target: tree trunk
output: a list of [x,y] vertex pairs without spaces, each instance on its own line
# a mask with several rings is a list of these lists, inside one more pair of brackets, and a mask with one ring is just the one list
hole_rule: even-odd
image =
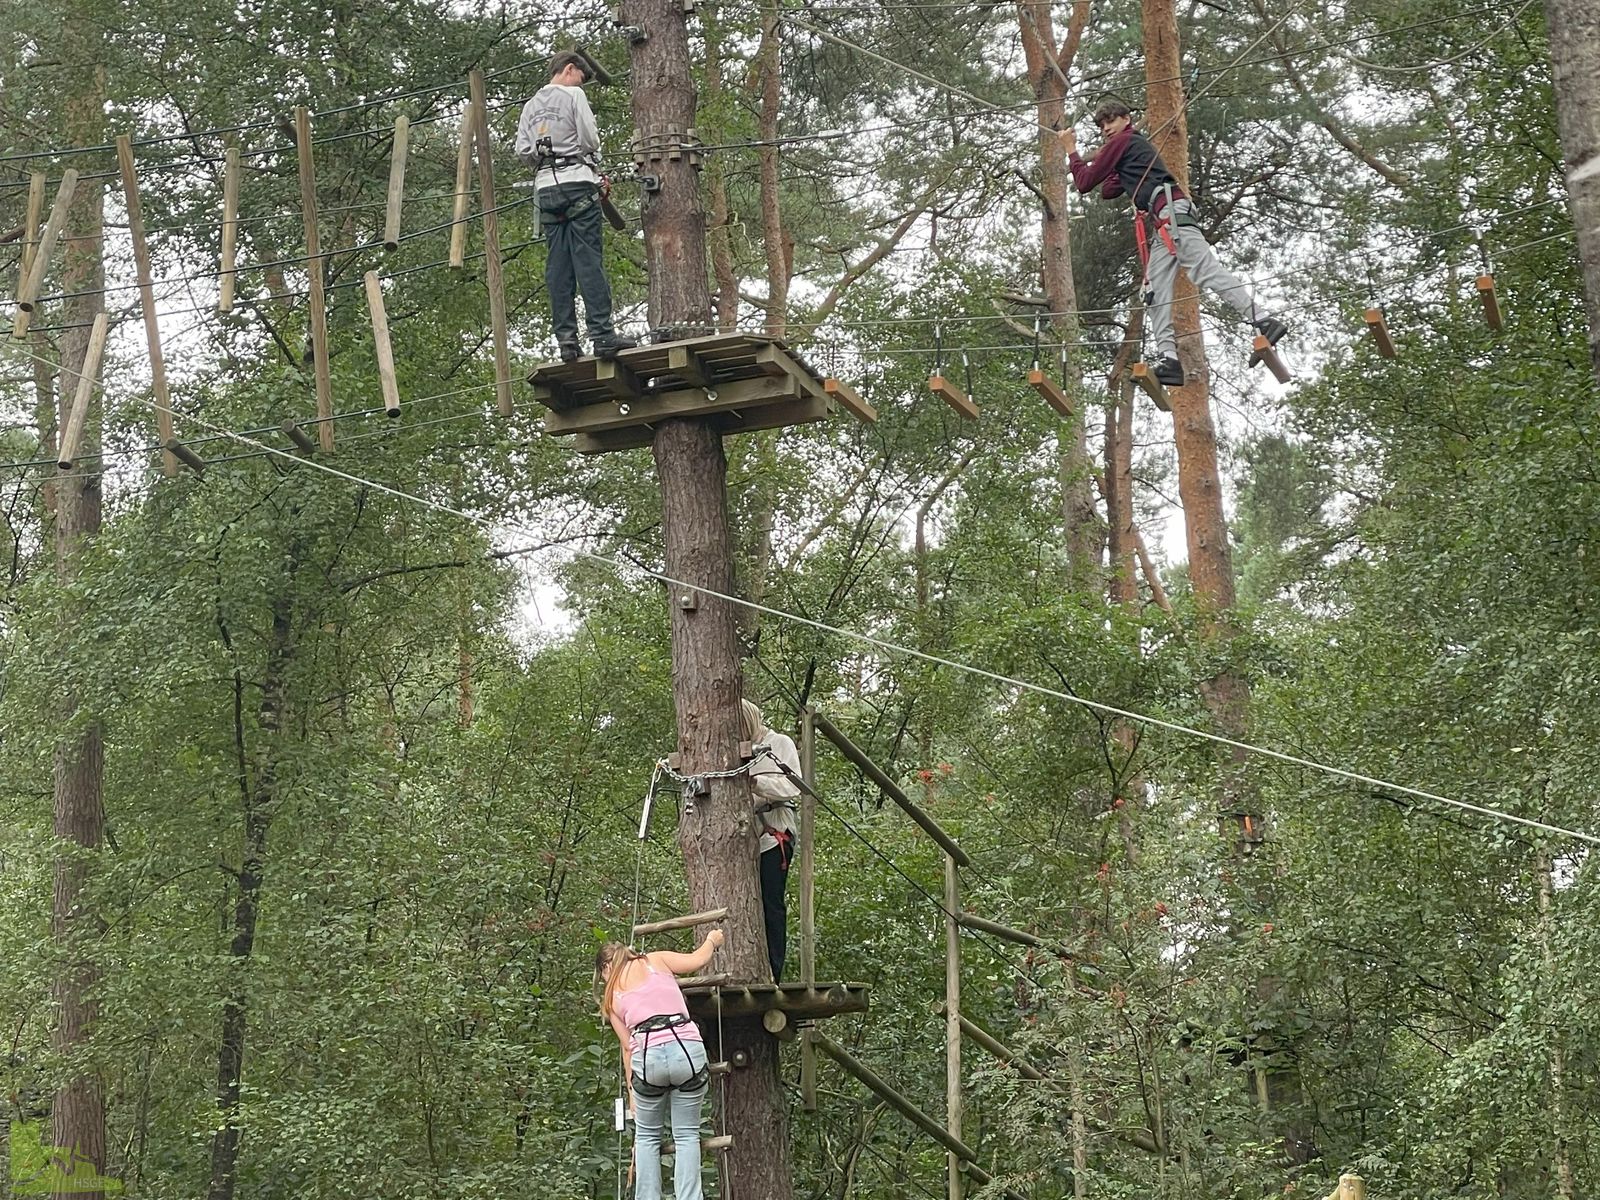
[[[60,953],[54,984],[56,1019],[52,1040],[55,1051],[71,1065],[93,1039],[99,1009],[94,994],[100,977],[88,942],[103,927],[98,913],[84,909],[81,899],[104,835],[102,730],[97,718],[79,726],[80,697],[69,680],[59,716],[62,727],[69,730],[55,746],[53,768],[53,828],[63,847],[54,864],[51,933]],[[62,293],[92,293],[65,301],[61,359],[57,430],[65,427],[90,339],[89,323],[104,309],[103,229],[104,195],[100,182],[80,184],[68,220],[61,281]],[[55,493],[54,546],[59,579],[67,585],[77,578],[82,555],[103,525],[100,465],[100,396],[97,388],[89,394],[90,409],[73,472],[59,479]],[[105,141],[105,73],[100,61],[103,34],[88,14],[70,9],[63,37],[64,60],[81,86],[65,98],[65,135],[71,145],[98,145]],[[51,1142],[102,1175],[106,1169],[105,1084],[91,1067],[73,1068],[53,1100]],[[62,1189],[55,1196],[90,1194]]]
[[1104,477],[1109,541],[1109,564],[1108,597],[1113,604],[1135,610],[1138,604],[1137,570],[1132,488],[1132,432],[1133,386],[1131,379],[1125,373],[1118,378],[1118,397],[1108,410],[1105,424],[1106,458]]
[[248,966],[253,953],[269,830],[277,798],[276,764],[284,718],[286,675],[292,653],[292,602],[287,589],[274,600],[258,713],[258,728],[263,765],[251,780],[242,721],[243,685],[236,675],[234,699],[239,778],[244,821],[242,853],[234,907],[234,934],[230,944],[231,988],[224,1005],[218,1060],[217,1103],[219,1124],[214,1134],[208,1200],[233,1200],[241,1132],[238,1119],[248,1013]]
[[[708,780],[709,791],[685,804],[679,832],[692,909],[727,907],[727,941],[714,966],[742,980],[770,979],[758,885],[755,824],[747,776]],[[726,769],[738,763],[741,685],[733,604],[687,587],[670,587],[674,695],[682,767],[687,774]],[[662,494],[664,555],[667,574],[683,583],[731,595],[732,559],[726,500],[726,461],[720,435],[703,418],[667,421],[657,427],[653,448]],[[757,1021],[729,1021],[722,1030],[709,1030],[723,1061],[744,1049],[749,1064],[721,1077],[716,1088],[726,1129],[735,1136],[733,1150],[721,1159],[727,1196],[730,1172],[739,1196],[792,1200],[787,1110],[780,1084],[776,1043]],[[662,157],[650,163],[661,179],[661,190],[647,198],[643,214],[651,326],[709,324],[705,221],[694,167],[687,157]],[[648,35],[631,47],[634,121],[639,133],[694,126],[696,101],[683,6],[676,0],[623,0],[622,19]]]
[[[1062,126],[1066,76],[1089,13],[1088,0],[1075,0],[1064,50],[1057,52],[1048,0],[1025,0],[1019,6],[1019,26],[1031,85],[1036,96],[1043,203],[1041,218],[1041,283],[1050,313],[1049,326],[1053,340],[1070,345],[1080,340],[1068,208],[1069,172],[1066,155],[1054,130]],[[1059,440],[1059,471],[1064,534],[1072,588],[1086,593],[1092,588],[1104,545],[1104,531],[1096,508],[1086,438],[1085,410],[1087,398],[1076,353],[1068,351],[1068,379],[1062,381],[1073,401],[1073,416],[1066,419]],[[1041,362],[1042,369],[1050,370],[1050,362]]]
[[[1574,1200],[1576,1193],[1575,1178],[1567,1126],[1565,1085],[1566,1059],[1560,1019],[1550,1022],[1549,1070],[1551,1094],[1550,1118],[1553,1132],[1554,1154],[1554,1172],[1559,1200]],[[1549,851],[1541,851],[1537,865],[1538,881],[1538,919],[1537,930],[1545,978],[1553,981],[1555,971],[1552,938],[1553,867]]]
[[1567,169],[1566,177],[1584,279],[1592,371],[1600,382],[1600,9],[1590,0],[1544,0],[1552,59],[1559,135]]
[[756,60],[761,86],[761,96],[758,127],[761,144],[758,150],[763,234],[768,278],[768,300],[766,332],[775,339],[785,337],[789,283],[792,267],[792,251],[786,244],[781,215],[778,135],[781,100],[779,14],[776,0],[764,0],[762,34]]
[[[739,289],[734,263],[732,231],[732,214],[728,198],[722,155],[713,155],[708,164],[707,186],[711,207],[711,258],[717,287],[716,322],[719,331],[727,332],[736,329],[739,312]],[[706,89],[708,101],[715,106],[724,93],[722,66],[723,43],[720,14],[713,4],[702,11],[702,24],[706,55]]]

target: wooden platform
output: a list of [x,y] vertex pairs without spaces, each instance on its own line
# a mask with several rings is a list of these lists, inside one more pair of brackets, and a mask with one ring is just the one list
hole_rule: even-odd
[[824,378],[781,342],[756,334],[732,333],[628,349],[609,362],[590,357],[540,365],[528,376],[535,400],[549,409],[543,426],[549,435],[574,435],[574,448],[585,454],[649,446],[657,423],[675,417],[709,417],[724,435],[822,420],[840,406],[865,421],[875,420],[876,413],[847,388],[827,387]]
[[686,978],[681,986],[691,1015],[698,1020],[714,1022],[718,1015],[719,998],[723,1018],[761,1017],[765,1020],[771,1012],[782,1013],[790,1025],[842,1015],[869,1011],[869,985],[855,982],[820,981],[809,987],[801,982],[701,984]]

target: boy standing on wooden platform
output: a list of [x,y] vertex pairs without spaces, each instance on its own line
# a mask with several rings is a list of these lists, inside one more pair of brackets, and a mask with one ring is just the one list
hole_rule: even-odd
[[597,358],[612,359],[618,351],[638,345],[636,340],[614,332],[610,286],[603,270],[602,201],[608,184],[600,173],[600,142],[594,115],[582,88],[596,74],[592,62],[578,50],[557,53],[550,63],[550,82],[524,105],[514,147],[519,160],[533,168],[540,221],[548,245],[545,278],[561,360],[568,363],[581,357],[575,296],[583,295],[588,332]]
[[[1087,193],[1099,185],[1106,200],[1129,194],[1136,209],[1136,236],[1145,273],[1145,297],[1151,334],[1160,356],[1154,367],[1154,375],[1164,386],[1182,386],[1185,377],[1178,355],[1172,315],[1173,294],[1180,265],[1197,287],[1219,295],[1273,346],[1289,332],[1283,322],[1257,308],[1250,289],[1222,264],[1202,233],[1197,211],[1148,138],[1133,128],[1129,107],[1113,100],[1100,105],[1092,117],[1105,140],[1088,162],[1077,153],[1075,132],[1070,126],[1058,132],[1068,152],[1068,163],[1078,192]],[[1146,222],[1154,224],[1153,244]],[[1252,354],[1250,366],[1261,360],[1259,354]]]

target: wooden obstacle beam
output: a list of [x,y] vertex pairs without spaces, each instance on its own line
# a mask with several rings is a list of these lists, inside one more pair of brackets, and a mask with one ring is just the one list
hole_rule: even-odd
[[700,1020],[759,1018],[774,1010],[784,1013],[786,1026],[869,1011],[869,987],[859,982],[820,982],[811,987],[795,982],[737,982],[722,976],[680,979],[680,985],[692,1016]]
[[1503,327],[1503,318],[1497,296],[1495,281],[1492,274],[1485,273],[1478,276],[1476,280],[1476,289],[1484,310],[1485,319],[1491,331],[1500,332]]
[[377,364],[386,415],[392,418],[400,416],[401,407],[396,373],[380,278],[376,271],[367,271],[363,277],[373,331]]
[[[735,1143],[734,1135],[729,1134],[706,1137],[701,1139],[701,1149],[703,1154],[724,1153],[732,1150]],[[673,1142],[663,1142],[660,1147],[660,1154],[664,1157],[674,1156],[676,1147]]]
[[386,204],[383,244],[386,251],[394,251],[399,247],[405,176],[409,137],[409,119],[401,114],[395,121]]
[[303,105],[296,108],[295,122],[300,188],[304,222],[309,292],[310,327],[320,446],[327,453],[334,449],[331,378],[328,354],[327,320],[323,273],[324,259],[320,249],[315,178],[309,110]]
[[1042,949],[1067,958],[1073,957],[1064,945],[1049,941],[1036,935],[977,915],[969,911],[957,911],[954,918],[962,927],[990,934],[1020,944]]
[[175,456],[184,465],[188,467],[198,476],[203,477],[206,465],[204,460],[186,445],[175,438],[171,438],[166,441],[164,448]]
[[935,820],[909,799],[896,783],[847,737],[822,714],[814,714],[815,726],[847,759],[855,765],[892,801],[917,823],[959,866],[969,866],[971,860],[951,836],[943,830]]
[[229,145],[225,151],[219,292],[217,312],[226,313],[232,311],[235,295],[240,169],[240,155],[238,147]]
[[489,133],[485,83],[482,71],[474,69],[469,75],[469,92],[474,115],[474,141],[476,146],[485,244],[486,281],[489,293],[490,318],[494,345],[495,382],[498,412],[503,416],[510,416],[513,410],[504,283],[494,185],[493,148]]
[[1341,1174],[1338,1184],[1334,1191],[1329,1194],[1326,1200],[1366,1200],[1366,1186],[1363,1178],[1353,1174]]
[[1069,419],[1073,417],[1073,409],[1065,390],[1038,367],[1034,367],[1027,374],[1026,381],[1061,417]]
[[1155,376],[1148,363],[1138,362],[1131,366],[1131,377],[1136,385],[1145,392],[1160,411],[1170,413],[1172,410],[1169,396],[1164,386]]
[[632,931],[634,937],[641,937],[659,933],[692,928],[699,925],[719,922],[727,916],[728,911],[726,907],[665,919],[659,921],[634,925]]
[[1265,335],[1257,334],[1254,339],[1251,366],[1258,362],[1264,364],[1277,380],[1284,385],[1292,381],[1292,375],[1272,344]]
[[461,269],[465,262],[466,225],[470,198],[469,188],[472,150],[475,124],[475,105],[469,100],[463,114],[459,135],[449,259],[450,269]]
[[[46,189],[46,175],[42,172],[31,172],[24,227],[24,238],[15,295],[19,300],[26,279],[30,273],[38,250]],[[32,314],[18,308],[14,315],[12,337],[17,340],[25,339]]]
[[1370,307],[1365,310],[1364,319],[1381,357],[1392,359],[1396,358],[1396,349],[1386,324],[1385,316],[1380,309]]
[[[978,1164],[974,1151],[868,1068],[842,1047],[822,1033],[815,1032],[815,1045],[836,1062],[849,1074],[881,1098],[910,1122],[960,1160],[967,1175],[981,1186],[992,1182],[992,1176]],[[1003,1193],[1011,1200],[1023,1200],[1015,1193],[1008,1190]]]
[[108,314],[102,310],[95,316],[83,359],[78,368],[78,379],[75,395],[59,445],[57,464],[59,471],[72,470],[85,426],[93,392],[96,385],[109,325]]
[[[116,150],[124,193],[150,364],[159,440],[164,444],[173,437],[173,419],[164,366],[164,359],[154,296],[151,263],[143,225],[142,208],[130,135],[123,134],[116,137]],[[177,462],[170,453],[162,453],[162,472],[169,477],[177,474]]]
[[282,430],[289,439],[307,456],[314,455],[317,446],[293,419],[285,419],[281,425]]
[[970,420],[979,420],[979,409],[969,396],[950,382],[941,373],[934,373],[929,377],[928,386],[931,392],[942,399],[961,416]]
[[76,168],[67,168],[64,172],[55,200],[41,236],[28,273],[20,285],[17,296],[18,311],[31,313],[34,308],[52,257],[68,215],[79,177]]
[[849,385],[833,377],[829,376],[824,378],[823,387],[826,394],[861,421],[867,423],[876,423],[877,413],[874,407],[868,403]]

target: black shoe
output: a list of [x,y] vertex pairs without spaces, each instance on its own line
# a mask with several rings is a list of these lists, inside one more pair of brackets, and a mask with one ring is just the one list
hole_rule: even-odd
[[582,357],[582,348],[577,339],[562,339],[557,341],[560,360],[564,363],[571,363]]
[[620,351],[636,347],[638,343],[637,339],[613,332],[611,334],[595,338],[594,343],[595,354],[599,359],[607,361],[614,360]]
[[1167,387],[1175,387],[1182,386],[1185,381],[1185,375],[1181,363],[1176,357],[1164,356],[1154,366],[1153,373],[1158,382]]

